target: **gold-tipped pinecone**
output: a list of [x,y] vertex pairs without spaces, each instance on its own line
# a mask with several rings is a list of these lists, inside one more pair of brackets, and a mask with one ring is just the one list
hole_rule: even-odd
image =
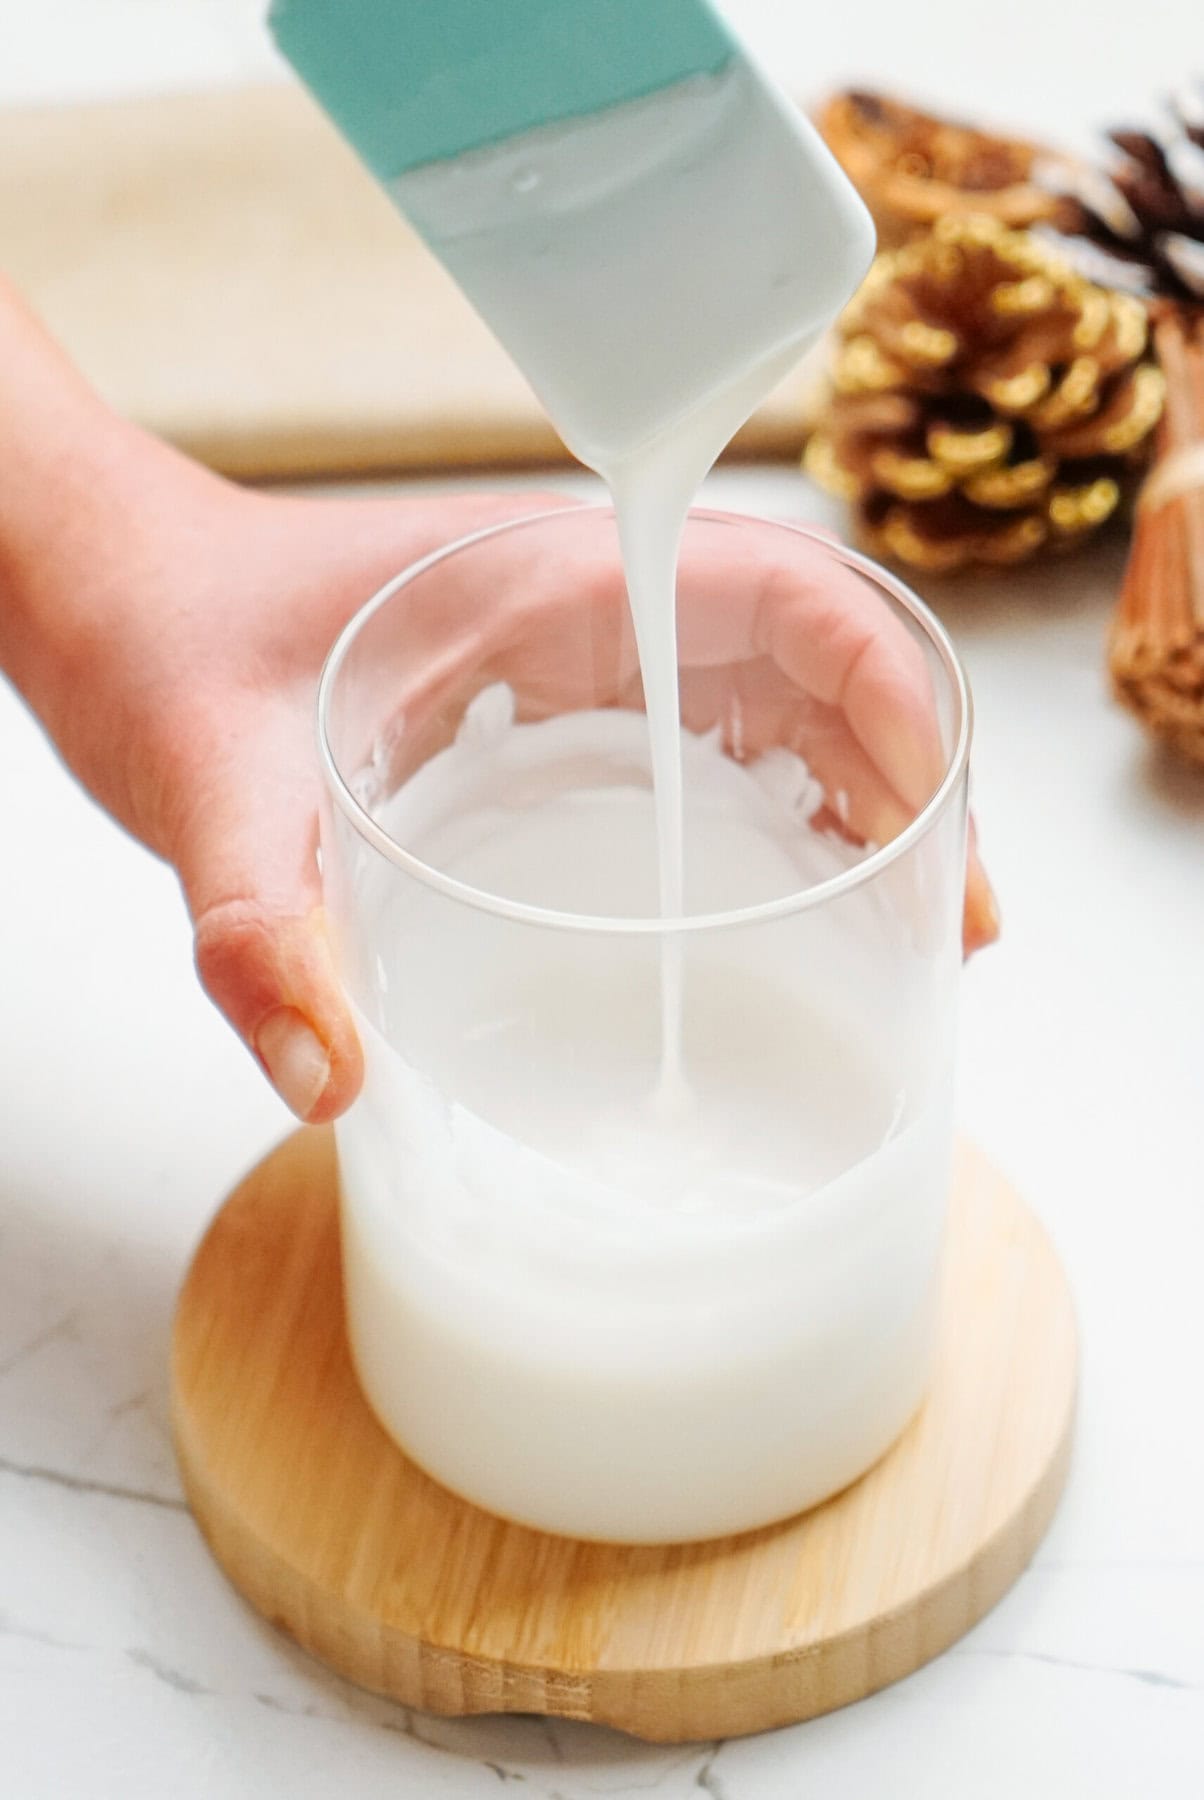
[[805,455],[805,467],[825,488],[854,504],[863,534],[876,550],[925,571],[946,572],[971,564],[1013,564],[1041,550],[1081,542],[1113,513],[1143,462],[1163,401],[1163,377],[1147,358],[1147,316],[1141,301],[1092,286],[1028,232],[1011,232],[989,217],[956,214],[941,221],[931,233],[879,258],[840,322],[832,389]]
[[852,90],[835,94],[821,108],[816,120],[822,135],[869,207],[883,248],[894,246],[928,229],[951,211],[973,211],[992,216],[1011,229],[1040,223],[1060,224],[1067,201],[1033,178],[1036,167],[1056,169],[1062,161],[1046,148],[1027,140],[1005,137],[923,111],[884,94]]

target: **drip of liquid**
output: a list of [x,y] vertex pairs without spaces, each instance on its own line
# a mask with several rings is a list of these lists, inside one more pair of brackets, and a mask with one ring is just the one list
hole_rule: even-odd
[[[666,920],[680,919],[685,913],[682,751],[676,605],[676,575],[682,537],[692,497],[728,440],[805,349],[807,338],[769,357],[734,382],[727,383],[659,437],[620,460],[598,465],[614,503],[644,691],[656,812],[660,912]],[[650,1105],[656,1114],[672,1120],[691,1107],[692,1097],[683,1058],[682,1013],[684,958],[682,935],[670,932],[663,936],[661,954],[662,1016],[660,1072]]]

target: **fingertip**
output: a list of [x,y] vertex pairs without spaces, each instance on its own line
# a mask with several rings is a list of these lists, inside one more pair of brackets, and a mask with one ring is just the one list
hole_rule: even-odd
[[209,910],[196,923],[196,963],[205,990],[252,1052],[284,1103],[305,1123],[326,1123],[344,1113],[359,1093],[363,1079],[363,1053],[353,1019],[336,970],[320,906],[303,915],[277,915],[252,901],[233,901]]
[[1000,935],[1001,923],[997,902],[990,882],[976,852],[971,851],[967,866],[963,923],[963,953],[968,957],[996,941]]

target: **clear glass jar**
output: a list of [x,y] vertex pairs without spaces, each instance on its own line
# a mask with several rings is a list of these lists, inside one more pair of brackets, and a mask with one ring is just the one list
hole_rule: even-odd
[[687,880],[684,917],[659,918],[647,729],[612,513],[593,507],[559,510],[477,534],[426,559],[385,587],[341,634],[320,684],[320,736],[327,786],[322,839],[327,911],[366,1050],[365,1093],[338,1127],[348,1336],[363,1389],[386,1429],[434,1477],[481,1506],[544,1530],[616,1541],[685,1541],[754,1528],[812,1505],[856,1478],[890,1446],[920,1405],[928,1379],[951,1149],[951,1101],[964,877],[969,699],[947,636],[904,585],[851,552],[788,524],[697,511],[688,522],[677,584]]

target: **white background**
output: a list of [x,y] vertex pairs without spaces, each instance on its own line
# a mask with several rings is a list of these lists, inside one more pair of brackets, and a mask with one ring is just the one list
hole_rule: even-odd
[[[971,0],[911,0],[911,4],[839,0],[722,0],[722,8],[783,83],[808,99],[839,83],[878,84],[1069,143],[1085,143],[1090,123],[1110,123],[1180,80],[1204,60],[1204,26],[1190,0],[1105,0],[1091,7],[1038,0],[1011,0],[1007,6],[986,6]],[[0,101],[193,88],[218,81],[271,79],[281,72],[262,27],[267,0],[38,0],[22,5],[5,0],[0,28]]]
[[[1006,918],[1006,939],[965,978],[962,1122],[1015,1178],[1055,1235],[1078,1297],[1085,1346],[1080,1440],[1068,1496],[1033,1569],[995,1613],[937,1665],[842,1715],[711,1752],[649,1750],[605,1733],[518,1720],[439,1725],[356,1694],[292,1651],[246,1612],[213,1568],[181,1504],[166,1428],[165,1353],[174,1289],[217,1196],[288,1125],[285,1115],[193,984],[185,919],[171,876],[118,834],[73,787],[13,696],[0,689],[0,1788],[18,1800],[298,1796],[494,1796],[506,1773],[530,1800],[655,1792],[663,1800],[803,1800],[804,1795],[979,1800],[1198,1796],[1204,1789],[1204,1517],[1201,1113],[1204,1046],[1204,779],[1155,757],[1105,695],[1101,642],[1123,551],[1108,545],[1018,578],[931,590],[968,663],[978,705],[976,803]],[[791,88],[808,97],[845,78],[886,85],[1074,143],[1204,61],[1195,0],[1172,4],[850,7],[732,0],[729,10]],[[0,23],[0,100],[71,97],[273,76],[254,0],[9,0]],[[712,501],[787,515],[836,517],[790,470],[734,470],[713,478]]]

